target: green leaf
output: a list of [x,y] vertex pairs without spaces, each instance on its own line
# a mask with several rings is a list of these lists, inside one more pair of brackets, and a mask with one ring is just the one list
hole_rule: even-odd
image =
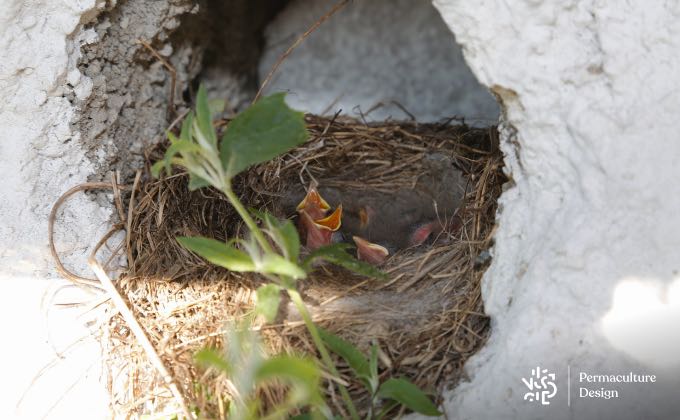
[[255,264],[248,254],[222,242],[213,239],[201,237],[178,237],[177,240],[182,246],[204,258],[210,262],[236,272],[247,272],[255,270]]
[[[167,135],[171,142],[171,143],[165,153],[163,160],[162,161],[167,174],[171,174],[171,165],[174,157],[179,154],[183,156],[199,153],[201,148],[196,144],[189,140],[179,139],[172,133],[168,131]],[[154,166],[160,175],[160,165],[158,161]]]
[[290,220],[286,220],[278,226],[281,234],[281,243],[280,245],[286,254],[289,260],[293,262],[297,262],[299,257],[300,249],[300,240],[297,229]]
[[386,415],[399,406],[401,404],[393,400],[390,400],[390,401],[384,404],[383,405],[379,413],[375,416],[375,420],[382,420]]
[[287,219],[282,221],[279,220],[269,213],[254,211],[254,215],[264,221],[269,233],[272,238],[283,252],[287,259],[292,262],[297,263],[298,261],[300,250],[300,241],[297,229],[291,221]]
[[416,412],[429,416],[440,416],[442,414],[422,390],[412,383],[405,379],[396,379],[392,378],[383,383],[378,390],[378,396],[385,399],[391,399],[397,401],[408,408]]
[[279,355],[265,360],[258,368],[256,375],[257,382],[264,381],[273,379],[284,380],[301,388],[305,392],[304,399],[316,400],[319,396],[318,391],[320,384],[321,375],[318,367],[313,361],[297,357],[285,355]]
[[191,191],[193,191],[200,188],[206,187],[211,185],[212,184],[208,181],[194,174],[190,173],[188,188]]
[[159,177],[161,172],[166,168],[166,165],[164,160],[159,160],[152,165],[151,170],[152,175],[155,179]]
[[318,326],[319,333],[325,344],[335,353],[344,359],[352,370],[353,370],[357,377],[361,379],[370,390],[370,373],[369,364],[364,356],[355,346],[330,332],[319,327]]
[[346,252],[347,249],[352,247],[348,244],[339,243],[320,247],[310,253],[303,261],[303,266],[307,271],[311,270],[312,263],[316,260],[324,260],[343,267],[358,274],[385,280],[387,275],[372,265],[358,260]]
[[279,93],[261,99],[241,113],[230,122],[220,143],[220,157],[228,178],[232,177],[251,166],[274,158],[301,144],[306,140],[307,136],[303,113],[291,110],[284,102],[285,93]]
[[344,419],[340,416],[336,415],[336,416],[325,415],[320,412],[315,412],[311,413],[307,412],[307,413],[300,414],[289,418],[292,420],[314,420],[319,419],[340,420]]
[[376,377],[378,376],[378,345],[374,342],[373,342],[370,349],[369,366],[371,376]]
[[313,420],[313,418],[311,414],[309,413],[305,413],[301,414],[291,417],[290,420]]
[[272,253],[265,255],[260,265],[257,267],[260,272],[280,275],[290,277],[296,280],[306,278],[306,273],[304,269],[297,264],[288,260],[280,255]]
[[201,365],[207,367],[213,367],[218,369],[224,372],[229,374],[232,370],[230,365],[225,359],[216,349],[208,348],[203,348],[196,353],[194,357],[195,361]]
[[212,115],[207,97],[205,86],[202,83],[198,91],[196,99],[196,121],[199,129],[203,135],[211,145],[216,146],[217,144],[217,137],[214,129],[212,125]]
[[277,316],[281,298],[280,293],[281,287],[272,283],[259,287],[256,292],[257,300],[256,307],[256,311],[260,314],[264,316],[267,322],[273,322]]
[[192,128],[194,117],[194,112],[190,111],[185,118],[182,124],[180,132],[180,140],[191,142],[192,140]]
[[256,373],[256,379],[257,383],[261,383],[265,381],[274,380],[282,381],[291,385],[288,391],[288,404],[297,405],[301,404],[308,405],[319,405],[324,403],[319,391],[321,374],[319,369],[315,363],[311,360],[287,355],[279,355],[265,360],[258,367]]

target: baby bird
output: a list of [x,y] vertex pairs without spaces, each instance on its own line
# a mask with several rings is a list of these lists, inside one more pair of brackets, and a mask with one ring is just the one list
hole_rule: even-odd
[[[334,212],[326,217],[326,212],[330,209],[329,205],[313,186],[296,208],[300,222],[299,227],[305,238],[305,244],[311,251],[334,242],[334,235],[342,225],[342,203],[338,206]],[[377,265],[383,263],[389,254],[388,250],[384,247],[370,242],[360,237],[354,236],[353,239],[357,247],[357,259]],[[362,223],[368,225],[370,212],[363,211],[362,216]]]
[[380,265],[386,260],[389,255],[388,249],[380,245],[372,243],[358,236],[353,236],[352,238],[357,248],[357,259],[376,265]]
[[298,204],[297,209],[300,219],[300,223],[299,227],[303,236],[305,237],[305,245],[312,250],[331,243],[333,234],[340,229],[342,218],[342,205],[340,205],[327,217],[326,212],[330,209],[330,205],[323,199],[315,188],[310,188],[304,199]]
[[[462,172],[455,167],[452,158],[442,153],[434,152],[423,156],[421,172],[414,186],[409,188],[396,188],[390,191],[378,191],[361,188],[346,188],[342,186],[327,186],[319,189],[311,188],[306,193],[300,185],[294,186],[284,195],[283,208],[286,214],[298,211],[301,236],[312,249],[335,242],[354,242],[357,248],[357,258],[373,264],[380,264],[397,251],[426,244],[436,239],[446,241],[450,235],[440,235],[444,232],[453,234],[461,228],[461,220],[458,214],[465,194],[467,181]],[[325,216],[331,207],[328,203],[343,203],[331,216]]]
[[304,210],[313,220],[323,218],[328,210],[330,209],[330,205],[321,197],[315,187],[311,187],[301,202],[297,205],[296,210],[299,212]]

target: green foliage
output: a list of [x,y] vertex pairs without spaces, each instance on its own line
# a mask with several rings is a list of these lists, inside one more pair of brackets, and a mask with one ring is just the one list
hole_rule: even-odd
[[320,384],[321,374],[317,366],[312,360],[303,358],[286,355],[278,355],[270,358],[266,360],[257,368],[256,379],[263,382],[275,379],[286,382],[292,385],[289,395],[291,402],[296,405],[301,404],[323,404],[323,399],[320,393]]
[[227,361],[214,349],[210,348],[203,348],[197,352],[194,356],[194,360],[201,365],[207,367],[213,367],[226,373],[229,374],[231,373],[231,367]]
[[281,221],[277,219],[271,214],[254,209],[250,209],[251,213],[265,224],[265,232],[276,244],[283,253],[286,258],[291,261],[297,263],[299,259],[300,249],[300,239],[296,228],[290,220],[285,220]]
[[368,361],[366,360],[364,356],[355,346],[339,337],[319,327],[320,334],[324,342],[330,350],[339,355],[347,363],[354,373],[364,384],[373,393],[373,388],[371,382],[371,373]]
[[266,253],[263,255],[258,251],[251,248],[251,252],[247,253],[240,250],[231,245],[213,239],[201,237],[178,237],[177,240],[182,246],[204,258],[212,263],[236,272],[257,272],[265,274],[276,274],[296,279],[306,278],[306,273],[301,267],[277,254],[273,253]]
[[228,179],[234,176],[252,165],[270,160],[303,143],[308,138],[303,113],[294,111],[287,107],[284,101],[285,94],[279,93],[264,98],[254,104],[231,121],[222,139],[220,149],[220,157]]
[[257,299],[256,308],[256,312],[264,316],[267,322],[273,322],[276,317],[280,303],[280,298],[281,286],[271,283],[258,288],[256,292]]
[[383,383],[379,389],[377,395],[382,398],[394,400],[414,411],[429,416],[439,416],[443,414],[438,411],[436,407],[425,394],[417,386],[405,379],[396,379],[392,378]]
[[[232,120],[220,141],[213,126],[213,116],[222,112],[225,103],[208,100],[205,88],[201,86],[197,94],[195,112],[189,112],[182,124],[179,137],[168,132],[170,144],[163,159],[152,166],[153,175],[158,176],[162,172],[171,173],[173,165],[185,168],[189,174],[189,189],[211,186],[221,190],[246,224],[250,235],[245,239],[233,239],[227,243],[203,237],[177,237],[178,242],[185,248],[212,263],[236,272],[253,272],[262,274],[273,282],[258,288],[256,310],[244,319],[251,323],[256,315],[262,315],[269,322],[273,322],[278,312],[282,290],[286,291],[302,316],[330,376],[339,376],[325,346],[343,358],[370,393],[373,404],[380,398],[388,400],[376,418],[380,418],[398,403],[428,416],[438,412],[425,394],[406,380],[389,380],[381,385],[378,373],[378,347],[374,344],[368,359],[352,344],[326,331],[318,329],[297,290],[295,280],[304,279],[316,261],[330,262],[362,275],[384,279],[386,275],[371,265],[357,260],[347,252],[349,244],[336,244],[318,248],[300,262],[300,239],[296,228],[290,220],[279,220],[270,214],[252,210],[246,210],[232,189],[231,181],[234,176],[251,166],[272,159],[303,143],[307,137],[303,114],[287,107],[282,93],[262,99]],[[288,418],[293,411],[306,410],[300,418],[334,418],[322,397],[321,372],[317,361],[289,355],[267,356],[259,335],[246,326],[233,327],[228,331],[225,341],[228,349],[222,354],[213,349],[203,349],[195,355],[197,364],[228,374],[236,392],[228,407],[231,419],[254,419],[263,415],[257,390],[270,383],[287,384],[286,400],[264,412],[266,418]],[[347,389],[337,384],[345,405],[352,418],[359,419]],[[368,418],[375,418],[372,407]],[[261,221],[259,227],[252,215]]]
[[304,114],[290,109],[284,102],[285,94],[276,94],[262,99],[232,120],[218,145],[217,134],[212,125],[212,114],[219,105],[214,103],[211,112],[211,104],[208,100],[205,89],[202,85],[198,90],[195,113],[190,112],[183,122],[179,139],[169,132],[168,137],[171,142],[163,160],[156,163],[152,168],[152,173],[157,177],[163,169],[170,174],[172,164],[184,167],[188,170],[190,177],[190,189],[211,185],[219,189],[230,187],[231,178],[251,166],[271,159],[303,143],[308,138],[304,120]]
[[273,236],[274,239],[283,251],[285,256],[291,261],[297,262],[299,260],[300,246],[300,239],[296,228],[290,220],[286,220],[278,225]]
[[212,115],[205,87],[201,85],[197,93],[196,104],[196,121],[199,129],[196,132],[196,137],[199,144],[206,149],[210,148],[211,149],[217,147],[217,136],[212,124]]
[[[368,361],[360,350],[350,343],[335,335],[323,329],[319,329],[321,336],[328,348],[345,360],[354,374],[364,385],[373,397],[372,402],[377,398],[392,400],[418,413],[430,416],[437,416],[441,414],[427,396],[417,386],[405,379],[389,379],[380,386],[380,378],[378,374],[378,346],[374,343],[371,347],[370,359]],[[385,414],[390,411],[386,409]]]
[[310,271],[314,262],[318,260],[323,260],[343,267],[355,273],[380,279],[386,279],[387,275],[372,265],[358,260],[348,253],[347,249],[352,248],[350,244],[338,243],[320,247],[313,251],[303,260],[302,265],[307,271]]
[[235,272],[251,272],[256,269],[256,265],[252,258],[246,253],[237,249],[233,246],[213,239],[201,237],[177,237],[177,241],[185,248],[197,254],[212,263],[226,268]]
[[[287,355],[282,355],[266,358],[260,338],[256,333],[244,326],[239,329],[230,329],[227,335],[228,351],[223,355],[213,349],[203,349],[195,355],[196,362],[205,367],[214,368],[229,375],[237,393],[230,406],[230,419],[243,420],[257,419],[265,417],[282,418],[293,409],[310,408],[317,412],[330,413],[321,395],[321,373],[317,365],[311,359]],[[269,413],[262,415],[257,393],[258,389],[272,382],[287,384],[288,388],[285,401],[271,409]]]
[[262,259],[260,264],[258,264],[255,271],[264,274],[274,274],[291,278],[295,280],[306,278],[306,272],[298,265],[277,254],[271,253],[267,253]]

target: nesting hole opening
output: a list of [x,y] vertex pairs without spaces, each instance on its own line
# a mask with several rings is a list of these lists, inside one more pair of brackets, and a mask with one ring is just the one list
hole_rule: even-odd
[[[280,218],[296,218],[295,205],[312,183],[335,205],[359,212],[347,203],[357,197],[379,197],[388,209],[390,201],[432,187],[439,199],[421,204],[444,226],[455,219],[455,228],[439,230],[418,244],[404,240],[390,246],[390,256],[380,268],[390,275],[388,281],[371,280],[332,265],[321,265],[299,286],[316,322],[364,349],[377,342],[381,353],[381,378],[404,376],[435,395],[463,378],[463,363],[481,347],[489,332],[479,285],[490,258],[496,207],[505,180],[496,126],[497,105],[471,75],[452,36],[434,9],[416,10],[411,15],[425,19],[417,25],[384,24],[386,31],[393,31],[378,41],[385,43],[391,34],[399,43],[409,37],[430,43],[439,32],[424,37],[408,32],[423,28],[433,15],[446,34],[444,50],[454,53],[439,64],[457,63],[446,71],[433,74],[431,65],[405,65],[404,74],[388,83],[379,83],[380,75],[394,69],[394,62],[377,58],[375,67],[345,57],[345,64],[354,69],[351,78],[333,61],[314,60],[315,51],[326,46],[326,53],[342,55],[327,44],[311,45],[298,65],[292,60],[278,71],[284,76],[274,79],[265,92],[289,91],[289,102],[311,113],[306,116],[310,139],[303,146],[262,165],[251,168],[235,180],[235,189],[247,206],[271,212]],[[196,234],[221,240],[244,235],[244,226],[221,192],[209,188],[189,192],[187,175],[179,173],[156,181],[145,173],[130,211],[128,269],[117,282],[189,401],[208,417],[218,418],[231,389],[227,378],[198,368],[192,358],[198,349],[208,346],[223,347],[228,324],[239,320],[254,307],[255,291],[265,280],[260,275],[225,271],[184,250],[174,238]],[[280,28],[288,28],[298,19],[300,5],[315,5],[320,2],[206,2],[208,13],[187,16],[174,37],[192,38],[204,46],[196,80],[204,80],[213,96],[226,98],[232,114],[250,103],[279,45],[287,46],[292,36]],[[112,317],[105,334],[115,408],[122,412],[160,412],[173,399],[165,393],[164,379],[146,364],[144,353],[119,316]],[[315,353],[302,321],[290,305],[284,305],[275,323],[258,325],[270,352]],[[364,21],[348,8],[342,12],[347,20],[329,21],[331,36],[342,30],[349,42],[359,42],[351,34]],[[351,378],[349,368],[337,359],[341,374],[350,384],[349,390],[361,408],[370,403],[360,384]],[[390,2],[358,2],[357,7],[370,7],[374,20],[394,7]],[[355,81],[362,77],[373,81],[377,94],[359,95]],[[285,388],[270,387],[261,394],[266,404],[283,399]],[[146,152],[147,167],[161,157],[166,144],[159,144]],[[368,51],[386,51],[388,56],[397,45],[364,46]],[[184,88],[184,98],[188,107],[197,84],[190,84]],[[470,81],[440,96],[443,84]],[[433,8],[429,2],[404,2],[403,7]],[[447,206],[441,203],[454,195],[461,199]],[[298,24],[297,34],[309,26]],[[220,123],[228,128],[228,118]]]

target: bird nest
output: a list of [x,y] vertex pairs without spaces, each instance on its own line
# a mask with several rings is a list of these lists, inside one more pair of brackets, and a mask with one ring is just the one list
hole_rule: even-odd
[[[279,217],[287,217],[285,205],[291,186],[306,186],[315,182],[321,187],[350,188],[372,194],[414,188],[422,174],[427,155],[434,152],[448,156],[464,174],[464,200],[458,211],[461,227],[444,239],[395,252],[380,268],[390,275],[388,280],[368,279],[331,265],[320,266],[299,286],[316,323],[365,349],[373,341],[380,346],[381,378],[405,376],[422,388],[436,394],[461,379],[463,363],[481,347],[489,331],[480,294],[480,280],[488,262],[498,196],[504,181],[496,127],[471,128],[464,125],[391,122],[368,124],[353,119],[307,116],[310,141],[286,154],[249,170],[235,180],[235,189],[248,207],[271,211]],[[255,291],[264,280],[257,274],[228,272],[184,250],[174,237],[202,235],[222,240],[241,233],[243,225],[222,194],[210,188],[189,192],[187,175],[178,174],[158,180],[148,178],[137,187],[128,219],[128,269],[116,283],[185,397],[208,418],[224,418],[230,386],[226,377],[197,368],[192,358],[196,351],[206,346],[222,347],[226,328],[230,322],[238,319],[253,308]],[[105,349],[109,359],[110,387],[114,409],[120,414],[161,411],[172,399],[166,388],[166,380],[150,366],[142,349],[120,315],[113,316],[105,327]],[[302,322],[285,306],[274,324],[258,325],[270,352],[316,352]],[[338,367],[360,407],[367,397],[338,358]],[[262,391],[265,402],[281,399],[284,390],[273,387]],[[149,155],[149,164],[162,156],[163,145]],[[328,387],[329,402],[336,402],[332,387]]]

